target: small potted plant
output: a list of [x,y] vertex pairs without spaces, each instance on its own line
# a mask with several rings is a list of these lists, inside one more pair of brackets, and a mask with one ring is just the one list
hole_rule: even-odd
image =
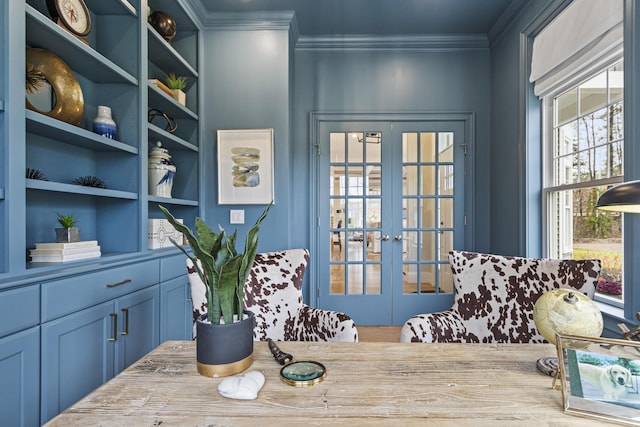
[[56,212],[58,222],[62,228],[55,228],[56,236],[56,242],[59,243],[77,242],[80,241],[80,229],[75,226],[77,222],[77,218],[73,212],[71,214],[65,215]]
[[182,76],[178,76],[174,73],[170,73],[165,77],[165,82],[168,88],[172,90],[173,94],[173,98],[180,104],[184,107],[186,104],[186,95],[184,91],[187,85],[187,78]]
[[220,233],[215,233],[200,217],[195,220],[196,235],[184,224],[177,221],[165,207],[159,206],[168,221],[187,238],[191,251],[186,251],[181,242],[177,242],[170,237],[171,242],[183,252],[193,263],[201,280],[205,284],[207,299],[207,313],[196,321],[197,335],[196,341],[198,373],[207,376],[218,376],[231,375],[245,370],[252,363],[254,314],[243,309],[243,299],[244,285],[256,256],[260,224],[268,214],[270,203],[247,233],[244,253],[238,253],[235,247],[237,230],[229,236],[220,226]]

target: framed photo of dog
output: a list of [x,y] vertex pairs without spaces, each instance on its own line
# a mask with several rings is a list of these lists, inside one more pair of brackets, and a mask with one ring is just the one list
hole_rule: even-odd
[[557,334],[557,343],[559,370],[563,394],[563,403],[565,412],[631,425],[640,425],[640,396],[639,389],[640,365],[640,342],[616,339],[585,337],[581,336]]

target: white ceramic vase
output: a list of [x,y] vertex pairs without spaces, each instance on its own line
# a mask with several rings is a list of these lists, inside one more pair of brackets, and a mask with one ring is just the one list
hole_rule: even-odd
[[161,147],[161,143],[157,141],[157,146],[150,149],[148,164],[148,185],[149,195],[161,197],[171,198],[172,189],[174,177],[176,172],[176,168],[167,149]]
[[116,139],[117,131],[117,127],[115,122],[112,118],[111,113],[111,108],[107,106],[97,106],[97,115],[93,122],[93,132],[111,139]]

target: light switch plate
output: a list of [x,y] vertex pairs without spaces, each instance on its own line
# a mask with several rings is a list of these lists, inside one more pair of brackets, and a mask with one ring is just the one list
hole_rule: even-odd
[[245,211],[243,210],[230,210],[230,224],[244,224],[244,215]]

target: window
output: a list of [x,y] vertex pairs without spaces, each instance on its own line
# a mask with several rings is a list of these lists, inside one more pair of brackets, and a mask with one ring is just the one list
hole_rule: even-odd
[[554,258],[573,258],[577,259],[596,258],[602,261],[602,271],[597,290],[596,299],[622,307],[623,295],[622,258],[623,250],[622,213],[598,211],[594,207],[599,196],[608,188],[623,181],[623,61],[619,58],[596,70],[586,77],[544,97],[543,102],[545,130],[545,179],[543,192],[546,209],[546,240],[547,256]]

